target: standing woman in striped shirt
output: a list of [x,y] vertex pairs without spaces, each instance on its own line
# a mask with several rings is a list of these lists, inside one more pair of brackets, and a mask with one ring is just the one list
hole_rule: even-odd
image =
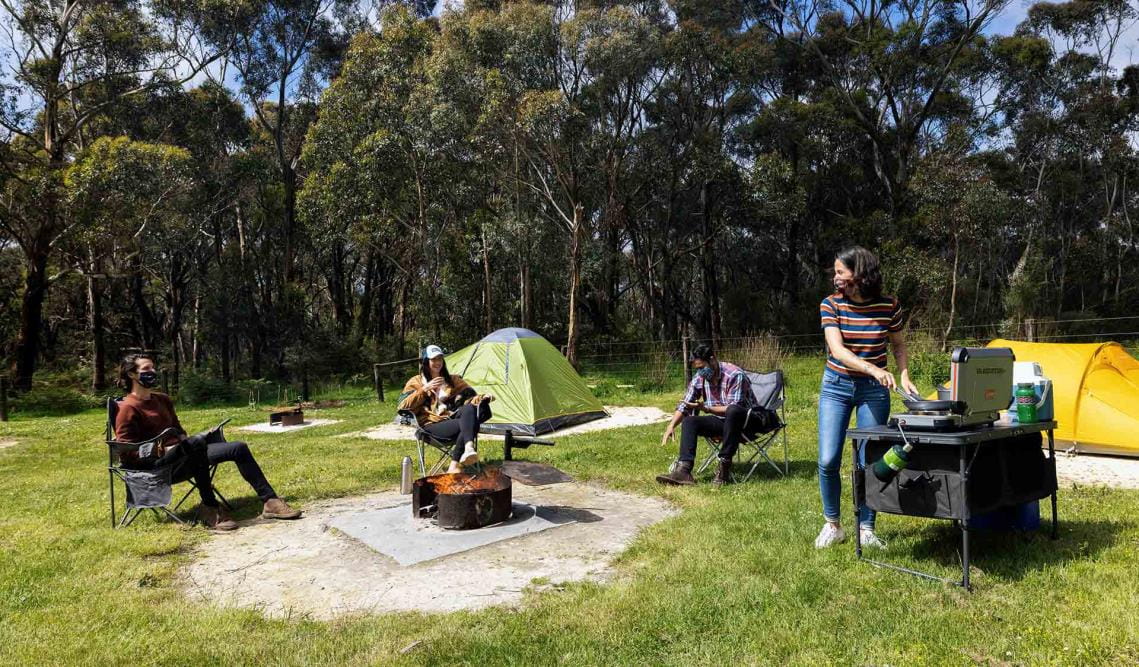
[[[891,391],[899,381],[907,391],[918,393],[909,378],[907,350],[903,333],[904,322],[898,299],[882,294],[882,278],[879,262],[874,254],[857,245],[838,252],[834,264],[834,293],[824,299],[820,306],[820,317],[828,352],[820,393],[818,410],[819,476],[825,523],[815,542],[818,549],[846,540],[840,521],[841,480],[839,472],[846,433],[852,412],[856,415],[859,428],[883,424],[888,420]],[[858,529],[863,546],[884,547],[884,543],[874,534],[875,512],[861,506]],[[900,375],[897,381],[887,366],[887,347],[892,349]]]

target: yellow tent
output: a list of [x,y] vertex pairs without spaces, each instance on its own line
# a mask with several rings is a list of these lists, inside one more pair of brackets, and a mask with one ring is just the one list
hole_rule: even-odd
[[1053,384],[1057,440],[1069,442],[1082,451],[1139,456],[1139,362],[1116,342],[1084,344],[1035,343],[998,339],[991,342],[989,347],[1007,347],[1012,349],[1017,361],[1036,361]]

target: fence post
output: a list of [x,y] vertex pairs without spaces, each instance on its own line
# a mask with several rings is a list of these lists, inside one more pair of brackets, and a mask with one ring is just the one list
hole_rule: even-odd
[[688,339],[687,335],[683,335],[681,340],[682,344],[682,358],[681,360],[684,371],[685,382],[685,386],[687,386],[691,380],[690,373],[688,345]]
[[0,376],[0,422],[8,422],[8,380],[7,376]]
[[373,365],[374,384],[378,400],[382,404],[384,401],[383,380],[381,376],[380,368],[380,364],[377,363]]

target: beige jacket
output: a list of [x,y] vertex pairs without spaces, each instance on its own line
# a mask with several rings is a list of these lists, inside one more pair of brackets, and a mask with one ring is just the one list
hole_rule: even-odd
[[[407,381],[400,395],[400,400],[397,410],[409,410],[415,415],[417,422],[421,426],[446,420],[451,416],[452,412],[441,403],[437,394],[425,389],[425,382],[422,374],[416,374]],[[453,387],[445,386],[444,399],[471,387],[458,374],[451,374]]]

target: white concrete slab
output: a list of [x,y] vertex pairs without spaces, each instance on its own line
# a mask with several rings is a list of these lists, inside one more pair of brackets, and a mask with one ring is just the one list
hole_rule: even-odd
[[466,551],[490,544],[574,522],[572,517],[558,516],[557,508],[543,508],[515,502],[512,518],[504,522],[475,530],[450,530],[441,528],[432,521],[413,517],[410,504],[381,510],[340,516],[330,522],[329,526],[361,542],[370,548],[394,559],[403,567]]
[[[604,406],[609,416],[539,436],[553,438],[612,429],[658,423],[667,421],[671,415],[655,407],[633,406]],[[356,437],[362,436],[370,439],[389,440],[414,440],[414,427],[401,425],[397,423],[386,423],[361,433],[353,433],[344,435]],[[489,435],[480,435],[483,440],[501,440],[503,436]]]
[[317,426],[323,426],[338,423],[342,420],[328,419],[313,419],[311,420],[306,420],[300,424],[295,425],[283,426],[280,423],[271,425],[266,422],[237,427],[233,430],[242,431],[270,433],[278,433],[289,432]]

